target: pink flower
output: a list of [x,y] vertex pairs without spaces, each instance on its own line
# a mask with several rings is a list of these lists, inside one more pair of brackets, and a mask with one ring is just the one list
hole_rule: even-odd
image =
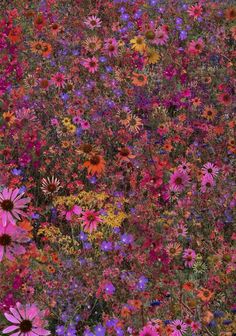
[[43,319],[45,314],[44,311],[40,311],[35,304],[27,304],[24,306],[17,301],[15,308],[10,308],[11,314],[7,313],[4,314],[7,320],[14,324],[6,328],[1,332],[4,334],[14,332],[11,336],[37,336],[35,335],[43,336],[50,335],[50,331],[43,328],[44,324],[44,320]]
[[95,73],[98,69],[98,60],[97,58],[93,56],[92,58],[88,58],[84,59],[83,64],[84,67],[91,73]]
[[21,219],[19,215],[24,216],[26,216],[24,212],[20,209],[26,208],[26,204],[30,202],[30,198],[22,198],[22,194],[19,194],[19,190],[18,188],[14,189],[15,190],[11,189],[4,188],[2,192],[0,194],[0,219],[2,220],[3,226],[6,226],[8,222],[15,224],[16,220],[17,219]]
[[65,85],[66,77],[63,73],[57,73],[53,75],[51,79],[51,81],[56,87],[60,88],[64,86]]
[[171,325],[173,329],[173,333],[172,331],[171,336],[182,336],[182,335],[187,329],[187,323],[186,325],[183,321],[179,320],[174,320],[171,324]]
[[202,38],[199,38],[199,39],[195,41],[195,40],[190,41],[188,46],[188,50],[187,50],[189,54],[193,56],[198,55],[202,52],[204,46],[204,42],[203,42]]
[[151,326],[144,326],[144,328],[140,331],[139,336],[159,336],[159,332],[158,334],[157,331]]
[[155,37],[154,42],[156,45],[163,45],[167,42],[168,38],[168,35],[166,31],[161,27],[162,28],[158,28],[155,33]]
[[91,232],[97,229],[97,224],[101,222],[102,221],[101,218],[99,218],[98,212],[96,212],[93,210],[88,210],[84,212],[82,218],[81,218],[83,222],[82,225],[84,227],[85,231]]
[[74,205],[72,209],[66,212],[66,218],[69,222],[72,218],[73,213],[74,214],[79,215],[83,212],[82,211],[81,207],[80,207],[76,205]]
[[189,7],[188,12],[189,15],[195,19],[193,20],[195,20],[201,16],[202,12],[202,8],[201,4],[195,4],[197,5],[193,5]]
[[213,164],[209,162],[207,163],[203,166],[202,171],[205,175],[208,174],[212,175],[212,177],[216,177],[219,171],[219,169]]
[[170,183],[170,190],[177,192],[179,192],[183,191],[187,184],[188,184],[189,180],[189,175],[185,172],[177,170],[171,175],[169,185]]
[[201,191],[204,193],[211,190],[211,189],[215,184],[214,180],[212,176],[213,175],[207,174],[202,177],[201,186]]
[[85,25],[89,28],[93,30],[93,29],[101,27],[101,19],[93,15],[94,16],[89,16],[84,23],[85,23]]
[[21,228],[16,226],[9,223],[6,227],[0,224],[0,262],[2,261],[4,253],[5,253],[6,258],[10,260],[14,260],[15,256],[17,256],[25,253],[25,248],[20,244],[25,243],[30,240],[27,236],[27,231],[26,231]]
[[186,267],[192,267],[194,263],[196,258],[196,254],[194,250],[190,249],[185,249],[183,255],[184,263]]

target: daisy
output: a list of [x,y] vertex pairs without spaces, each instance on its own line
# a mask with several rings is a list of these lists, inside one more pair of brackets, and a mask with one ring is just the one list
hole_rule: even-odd
[[149,48],[146,52],[145,55],[147,64],[156,64],[160,59],[160,55],[158,51],[153,48]]
[[232,97],[227,93],[221,93],[217,95],[217,98],[220,103],[225,106],[227,106],[231,105],[232,101]]
[[87,168],[89,174],[95,175],[96,174],[100,174],[104,171],[105,167],[105,160],[102,158],[103,157],[97,154],[95,154],[91,156],[89,160],[84,163],[83,166]]
[[162,28],[158,28],[155,33],[155,37],[154,42],[156,45],[163,45],[167,42],[168,38],[168,35],[166,31]]
[[88,210],[84,212],[82,217],[81,220],[83,221],[82,225],[85,231],[86,231],[90,233],[93,231],[95,231],[97,228],[98,223],[102,222],[101,218],[99,216],[98,212],[96,212],[93,210]]
[[98,37],[94,36],[87,38],[84,42],[83,44],[85,49],[89,52],[94,53],[100,49],[101,49],[102,45],[102,41]]
[[171,324],[171,325],[173,328],[173,333],[172,331],[171,336],[182,336],[182,334],[186,332],[187,328],[187,323],[186,325],[183,321],[179,320],[174,320]]
[[66,218],[66,220],[71,221],[73,214],[80,215],[82,212],[82,208],[77,205],[74,205],[71,209],[65,212]]
[[137,36],[130,40],[131,45],[132,44],[131,48],[135,50],[136,51],[143,52],[145,50],[146,46],[144,39],[144,37],[139,35],[140,36]]
[[118,55],[118,44],[116,40],[117,39],[111,38],[105,40],[104,51],[109,57],[116,56]]
[[170,190],[176,192],[180,192],[184,190],[184,189],[187,185],[189,181],[189,177],[187,173],[177,170],[171,175],[169,184],[170,186]]
[[84,59],[83,64],[84,67],[91,73],[95,73],[98,69],[98,60],[97,58],[93,56],[92,58],[88,58]]
[[57,73],[52,76],[51,81],[55,86],[59,88],[64,87],[66,79],[66,76],[62,73]]
[[140,331],[139,336],[159,336],[158,332],[151,326],[144,326],[142,330]]
[[6,226],[8,222],[9,223],[15,224],[16,223],[16,219],[20,219],[19,215],[23,216],[27,215],[21,210],[26,207],[26,204],[30,202],[30,198],[22,198],[22,194],[19,193],[19,189],[18,188],[14,189],[10,189],[4,188],[2,192],[0,194],[0,217],[4,226]]
[[186,225],[182,224],[184,223],[179,223],[176,229],[176,234],[179,236],[186,237],[187,233],[187,229]]
[[45,195],[50,195],[54,194],[58,192],[60,188],[63,188],[60,186],[60,182],[56,177],[52,176],[52,177],[43,178],[42,183],[41,189]]
[[123,147],[118,149],[119,151],[118,155],[117,156],[118,160],[121,162],[128,162],[135,157],[131,152],[129,148],[127,147]]
[[211,174],[206,174],[202,177],[201,186],[201,190],[204,194],[207,190],[208,192],[215,184],[214,180]]
[[199,298],[204,302],[209,302],[213,296],[215,294],[209,290],[207,289],[203,288],[199,290],[197,294],[198,299]]
[[194,250],[187,248],[189,249],[185,249],[183,255],[184,262],[186,267],[192,267],[194,263],[196,258],[196,254]]
[[142,122],[140,118],[136,116],[133,116],[132,114],[131,118],[127,119],[125,122],[125,124],[131,132],[137,133],[140,129],[141,125],[142,127]]
[[0,263],[2,260],[4,255],[4,253],[6,258],[10,260],[14,260],[16,256],[24,254],[26,250],[25,249],[21,244],[29,241],[29,237],[27,237],[27,231],[15,225],[9,224],[8,225],[4,227],[4,226],[0,224]]
[[216,177],[218,175],[219,169],[213,164],[209,162],[205,164],[202,169],[203,174],[206,174],[204,175],[208,174],[213,175],[211,176]]
[[206,106],[204,110],[202,115],[204,115],[202,116],[208,120],[208,121],[212,121],[215,117],[217,113],[216,109],[212,107],[212,105],[210,106]]
[[93,15],[94,16],[89,16],[84,22],[87,27],[93,30],[93,29],[101,27],[101,19]]
[[17,301],[15,308],[10,308],[11,314],[7,313],[4,313],[6,319],[12,323],[12,325],[6,328],[1,333],[5,334],[13,332],[12,336],[33,336],[37,335],[42,336],[50,335],[50,331],[43,328],[44,324],[44,320],[43,319],[45,314],[44,311],[40,311],[35,304],[27,304],[24,306]]
[[132,83],[137,86],[141,87],[146,85],[147,83],[147,76],[143,74],[136,73],[134,72],[132,76]]
[[179,243],[169,243],[166,247],[166,249],[168,253],[169,256],[173,258],[173,257],[177,256],[182,252],[182,248]]
[[202,8],[201,4],[196,4],[198,5],[193,5],[189,7],[188,12],[189,16],[194,18],[194,20],[195,20],[201,16],[202,12]]
[[204,42],[203,42],[202,38],[199,38],[199,39],[195,41],[195,40],[190,41],[188,45],[188,53],[193,56],[198,55],[202,52],[204,46]]
[[178,170],[181,172],[186,173],[190,173],[190,169],[191,171],[190,166],[191,166],[190,163],[189,163],[185,160],[183,160],[181,164],[178,166]]

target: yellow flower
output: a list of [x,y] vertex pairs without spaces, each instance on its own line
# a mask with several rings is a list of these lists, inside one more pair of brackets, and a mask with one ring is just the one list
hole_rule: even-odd
[[67,126],[71,124],[71,123],[70,119],[66,117],[66,118],[63,119],[62,122],[64,126]]
[[67,130],[71,133],[75,133],[76,129],[76,126],[72,124],[70,124],[67,126]]
[[148,48],[147,55],[148,64],[155,64],[160,60],[160,56],[159,52],[152,48],[150,48],[149,50]]
[[15,116],[13,112],[4,112],[3,115],[3,117],[6,123],[10,125],[14,123],[15,119]]
[[145,42],[144,37],[139,35],[140,36],[134,37],[134,38],[130,40],[130,42],[132,45],[132,49],[134,49],[136,51],[143,52],[145,50],[146,46]]

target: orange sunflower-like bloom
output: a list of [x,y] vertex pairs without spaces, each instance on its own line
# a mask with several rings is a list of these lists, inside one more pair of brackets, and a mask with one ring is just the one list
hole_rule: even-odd
[[133,73],[132,79],[132,83],[137,86],[140,86],[141,87],[146,85],[147,81],[147,76],[143,74],[135,73]]
[[199,290],[197,294],[197,297],[201,299],[203,302],[207,302],[210,301],[214,294],[214,293],[207,289],[203,288]]
[[91,156],[89,160],[84,163],[83,166],[87,168],[88,173],[93,175],[97,174],[101,174],[104,172],[105,168],[105,161],[101,155],[95,154]]

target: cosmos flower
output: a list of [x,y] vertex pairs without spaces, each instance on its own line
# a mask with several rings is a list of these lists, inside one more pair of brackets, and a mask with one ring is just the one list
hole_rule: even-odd
[[30,202],[30,198],[22,198],[23,195],[18,188],[14,189],[10,189],[4,188],[2,192],[0,194],[0,217],[4,226],[6,226],[8,222],[9,223],[15,224],[16,223],[16,219],[20,220],[20,215],[22,216],[26,216],[26,214],[21,210],[25,208],[26,208],[26,204]]
[[189,13],[190,17],[193,17],[194,19],[195,20],[201,16],[202,14],[202,8],[201,4],[197,4],[195,5],[189,6],[188,11],[188,15]]
[[11,314],[7,313],[4,314],[7,320],[13,324],[2,331],[3,334],[8,334],[13,332],[12,336],[45,336],[50,335],[50,331],[44,329],[44,312],[39,310],[35,304],[27,304],[24,306],[17,301],[15,308],[10,308]]
[[88,68],[89,73],[95,73],[98,69],[98,60],[97,58],[93,56],[94,57],[84,59],[83,61],[83,65],[87,70]]
[[170,190],[176,192],[182,192],[185,188],[187,185],[189,181],[189,176],[187,173],[177,170],[171,175],[169,183],[170,187]]
[[93,210],[88,210],[84,212],[81,218],[82,222],[81,226],[82,225],[84,229],[84,231],[91,233],[91,232],[96,231],[97,227],[98,224],[102,222],[101,218],[99,217],[99,213]]
[[166,31],[161,27],[159,28],[155,31],[155,38],[153,42],[157,45],[163,45],[167,42],[168,38],[168,35]]
[[24,254],[26,250],[22,244],[27,242],[29,241],[29,237],[27,235],[27,231],[17,226],[10,223],[6,226],[2,226],[4,225],[0,224],[0,263],[2,260],[4,255],[4,253],[6,258],[10,260],[14,260],[16,256]]

